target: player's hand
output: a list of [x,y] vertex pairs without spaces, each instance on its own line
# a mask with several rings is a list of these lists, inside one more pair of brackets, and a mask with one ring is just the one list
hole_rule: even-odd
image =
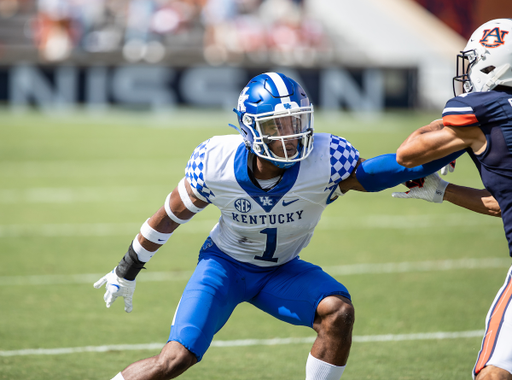
[[441,167],[440,173],[443,175],[447,175],[449,171],[451,173],[454,171],[456,163],[456,160],[454,160],[447,165],[442,168]]
[[118,297],[123,297],[124,299],[125,306],[124,310],[128,313],[132,311],[133,308],[132,303],[133,294],[135,290],[136,280],[130,281],[123,278],[118,277],[116,273],[115,274],[115,269],[116,268],[93,284],[94,288],[98,289],[106,283],[106,291],[104,295],[104,299],[106,303],[106,307],[109,308]]
[[443,201],[445,190],[449,183],[443,180],[436,172],[426,177],[406,182],[405,184],[410,190],[406,192],[396,192],[392,193],[392,197],[399,198],[409,198],[422,199],[431,202],[438,203],[442,203]]

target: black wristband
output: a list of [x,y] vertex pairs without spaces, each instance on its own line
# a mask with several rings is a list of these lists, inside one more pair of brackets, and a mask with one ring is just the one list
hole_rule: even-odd
[[133,243],[130,245],[128,250],[116,268],[116,274],[120,277],[132,281],[136,278],[141,269],[147,269],[144,266],[145,262],[140,262],[136,253],[133,248]]

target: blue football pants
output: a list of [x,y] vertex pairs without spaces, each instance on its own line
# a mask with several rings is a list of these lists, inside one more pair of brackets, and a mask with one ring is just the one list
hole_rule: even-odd
[[331,295],[340,295],[350,299],[350,294],[344,286],[317,266],[297,258],[280,266],[265,268],[237,261],[221,252],[209,237],[200,253],[198,264],[183,293],[175,314],[168,341],[177,341],[194,354],[199,362],[210,345],[214,335],[224,326],[236,306],[242,302],[248,302],[276,318],[294,325],[313,326],[316,309],[322,299]]

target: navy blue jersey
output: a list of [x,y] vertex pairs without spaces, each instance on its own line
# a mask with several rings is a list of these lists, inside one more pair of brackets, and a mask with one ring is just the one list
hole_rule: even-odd
[[468,152],[479,170],[484,186],[496,199],[500,205],[505,232],[509,245],[510,254],[512,257],[512,92],[494,90],[487,92],[479,92],[464,94],[451,99],[447,103],[443,113],[443,122],[445,126],[459,127],[478,126],[486,136],[487,142],[487,148],[482,154],[476,155],[468,148]]

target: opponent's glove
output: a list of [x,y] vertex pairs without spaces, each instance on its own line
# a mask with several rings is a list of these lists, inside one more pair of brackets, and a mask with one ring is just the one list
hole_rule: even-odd
[[442,203],[446,187],[449,183],[441,179],[441,178],[436,172],[426,177],[415,180],[407,181],[405,184],[410,190],[406,192],[396,192],[392,193],[392,197],[399,198],[411,198],[422,199],[431,202],[438,203]]
[[131,281],[120,277],[115,273],[115,269],[116,268],[93,284],[94,288],[99,289],[102,285],[106,284],[106,291],[104,295],[104,299],[106,303],[106,307],[109,308],[118,297],[123,297],[124,299],[125,306],[124,310],[128,313],[132,311],[133,308],[132,303],[133,294],[135,290],[136,280]]
[[454,171],[456,163],[456,160],[454,160],[447,165],[442,168],[441,167],[440,173],[443,175],[447,175],[449,171],[451,173]]

